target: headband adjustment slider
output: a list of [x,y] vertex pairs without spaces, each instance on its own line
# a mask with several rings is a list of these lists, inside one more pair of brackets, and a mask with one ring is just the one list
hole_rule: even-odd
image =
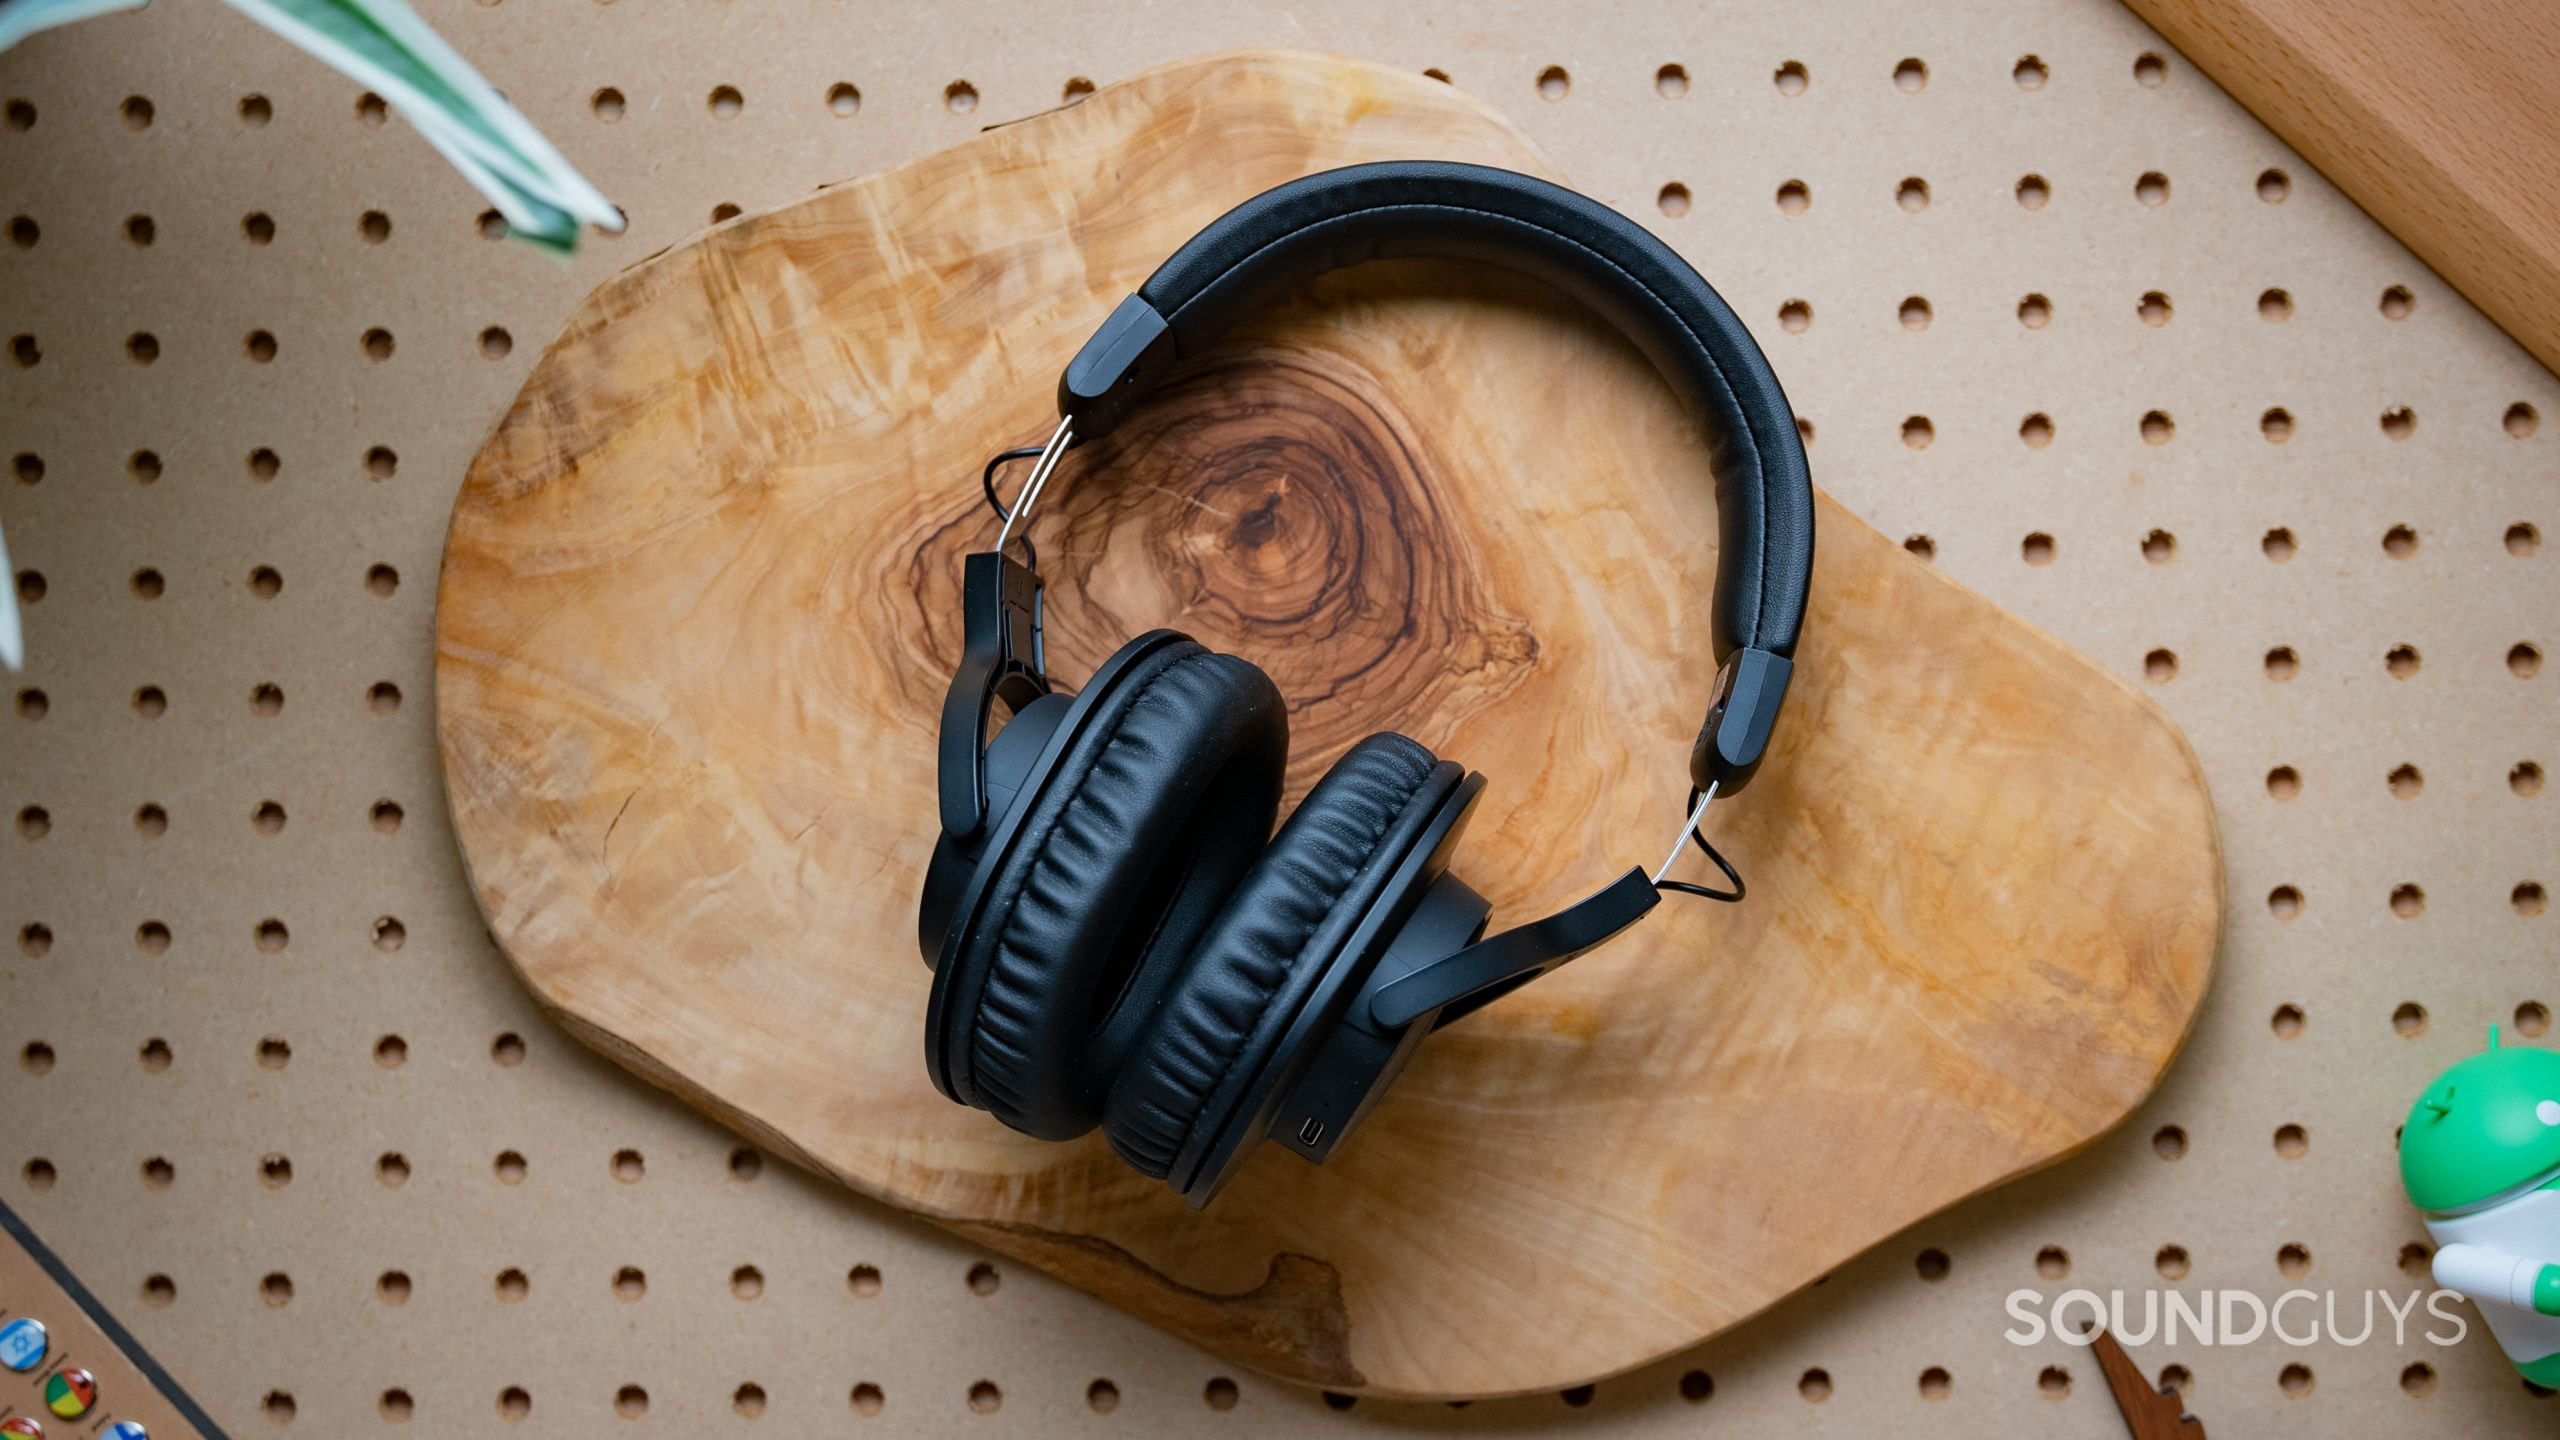
[[1691,782],[1701,792],[1729,796],[1743,787],[1760,765],[1791,677],[1792,659],[1764,649],[1744,648],[1731,652],[1718,672],[1711,705],[1693,747],[1690,763]]
[[1058,406],[1079,441],[1097,438],[1115,428],[1128,411],[1146,397],[1178,358],[1176,341],[1167,319],[1139,293],[1125,298],[1071,360],[1059,380]]

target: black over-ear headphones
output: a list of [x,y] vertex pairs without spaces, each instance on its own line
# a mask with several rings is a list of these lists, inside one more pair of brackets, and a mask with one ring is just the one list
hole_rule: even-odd
[[[1655,905],[1659,886],[1738,900],[1741,880],[1697,829],[1706,800],[1741,789],[1759,764],[1786,686],[1806,603],[1815,526],[1809,476],[1795,420],[1762,352],[1722,299],[1667,245],[1601,204],[1548,182],[1498,169],[1430,161],[1339,168],[1280,186],[1238,206],[1184,245],[1082,347],[1059,382],[1061,424],[1045,446],[1006,452],[986,467],[987,499],[1005,519],[996,547],[964,561],[964,654],[940,719],[940,834],[924,885],[918,939],[933,973],[926,1056],[937,1089],[1035,1137],[1069,1140],[1099,1125],[1127,1162],[1203,1206],[1266,1135],[1320,1163],[1366,1114],[1427,1033],[1609,938]],[[1485,780],[1396,733],[1362,739],[1319,780],[1267,846],[1283,785],[1288,717],[1275,684],[1256,666],[1161,629],[1123,645],[1074,696],[1053,692],[1043,664],[1037,552],[1005,553],[1065,448],[1108,432],[1183,359],[1200,354],[1245,313],[1316,274],[1390,256],[1492,262],[1572,292],[1633,338],[1698,414],[1711,441],[1722,533],[1712,630],[1720,670],[1690,762],[1692,791],[1680,834],[1712,856],[1734,885],[1716,892],[1636,870],[1562,913],[1485,940],[1489,904],[1449,871],[1451,854]],[[997,467],[1038,454],[1011,509],[995,498]],[[987,741],[997,701],[1010,719]]]

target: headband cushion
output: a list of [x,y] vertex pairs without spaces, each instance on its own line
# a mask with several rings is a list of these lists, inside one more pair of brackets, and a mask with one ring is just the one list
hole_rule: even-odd
[[1129,1164],[1151,1177],[1168,1178],[1189,1145],[1211,1097],[1232,1073],[1258,1063],[1247,1058],[1275,1043],[1292,1018],[1270,1002],[1294,973],[1327,957],[1310,953],[1341,927],[1326,924],[1344,910],[1366,907],[1378,886],[1355,883],[1394,867],[1373,863],[1383,840],[1442,767],[1424,746],[1397,734],[1377,734],[1356,743],[1313,787],[1207,931],[1187,969],[1164,995],[1159,1013],[1110,1094],[1103,1125],[1110,1143]]
[[1072,1139],[1098,1124],[1111,1079],[1142,1034],[1160,993],[1269,836],[1284,779],[1287,739],[1286,707],[1270,678],[1249,663],[1183,639],[1130,666],[1091,707],[1024,821],[1019,842],[990,879],[983,908],[957,958],[956,993],[965,996],[983,973],[951,1070],[956,1090],[1014,1128],[1045,1139]]
[[1543,179],[1498,168],[1438,161],[1388,161],[1324,171],[1272,188],[1237,205],[1190,239],[1112,312],[1070,361],[1057,384],[1063,434],[1079,444],[1106,435],[1184,360],[1204,353],[1242,317],[1319,274],[1377,259],[1438,258],[1493,264],[1540,280],[1579,298],[1639,347],[1692,410],[1708,440],[1721,526],[1717,573],[1707,627],[1717,668],[1715,695],[1691,758],[1692,784],[1722,795],[1743,789],[1759,766],[1786,687],[1808,602],[1816,511],[1801,435],[1777,378],[1750,332],[1692,265],[1651,232],[1601,203]]
[[[1793,412],[1763,352],[1738,317],[1690,263],[1652,233],[1596,200],[1542,179],[1492,167],[1433,161],[1390,161],[1339,168],[1283,184],[1241,203],[1196,235],[1153,273],[1134,298],[1159,316],[1175,359],[1199,355],[1246,315],[1317,275],[1374,259],[1422,257],[1485,262],[1529,276],[1575,296],[1637,344],[1701,422],[1711,445],[1722,541],[1711,629],[1717,658],[1746,647],[1791,657],[1803,619],[1814,541],[1814,507],[1807,463]],[[1063,385],[1062,404],[1089,392],[1111,398],[1092,418],[1074,410],[1076,436],[1091,439],[1163,377],[1156,364],[1127,384]]]

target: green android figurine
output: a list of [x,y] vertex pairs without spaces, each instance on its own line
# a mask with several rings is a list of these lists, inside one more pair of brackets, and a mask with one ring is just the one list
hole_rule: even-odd
[[2560,1052],[2523,1047],[2503,1048],[2493,1026],[2487,1050],[2454,1064],[2428,1088],[2409,1113],[2399,1149],[2404,1187],[2438,1246],[2433,1271],[2437,1284],[2471,1299],[2517,1369],[2534,1384],[2560,1389]]

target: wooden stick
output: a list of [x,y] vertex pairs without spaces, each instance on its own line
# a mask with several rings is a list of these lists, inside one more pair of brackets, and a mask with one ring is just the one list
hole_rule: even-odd
[[2560,72],[2560,8],[2539,0],[2142,0],[2127,0],[2131,7],[2545,364],[2560,371],[2560,194],[2548,181],[2560,167],[2560,106],[2553,103],[2552,77]]
[[2152,1387],[2112,1334],[2102,1329],[2092,1336],[2092,1346],[2110,1388],[2135,1440],[2207,1440],[2202,1422],[2185,1412],[2183,1402],[2173,1390]]

